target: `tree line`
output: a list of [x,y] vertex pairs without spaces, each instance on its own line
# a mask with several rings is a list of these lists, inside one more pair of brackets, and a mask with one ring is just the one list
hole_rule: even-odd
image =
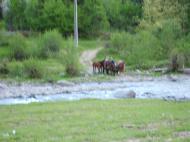
[[[139,25],[143,28],[153,24],[162,25],[162,22],[166,19],[174,20],[179,23],[185,33],[188,33],[190,28],[190,0],[172,0],[168,1],[164,0],[156,0],[158,1],[150,0],[78,0],[78,10],[79,32],[82,37],[96,36],[106,32],[115,31],[121,31],[134,32]],[[6,28],[9,30],[21,30],[43,32],[50,29],[58,29],[63,35],[68,36],[73,33],[73,13],[74,11],[73,0],[12,0],[8,0],[7,5],[8,9],[4,16]],[[2,14],[2,7],[1,9],[1,16]]]
[[[63,35],[67,36],[73,33],[73,15],[74,9],[73,4],[73,0],[54,0],[56,1],[48,0],[12,0],[7,3],[8,9],[4,17],[7,30],[23,30],[38,31],[42,32],[51,29],[58,29]],[[80,35],[85,37],[92,36],[96,36],[106,31],[115,30],[125,30],[130,31],[139,24],[139,20],[142,16],[142,0],[116,0],[118,1],[112,0],[78,0],[78,13],[79,29]]]

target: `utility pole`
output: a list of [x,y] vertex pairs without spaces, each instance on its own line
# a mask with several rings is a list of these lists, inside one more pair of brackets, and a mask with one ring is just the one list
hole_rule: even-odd
[[77,49],[78,45],[78,18],[77,5],[77,0],[74,0],[74,45]]

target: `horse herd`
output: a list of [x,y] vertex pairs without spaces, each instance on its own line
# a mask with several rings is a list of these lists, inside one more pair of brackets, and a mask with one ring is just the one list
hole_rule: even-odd
[[120,61],[116,62],[114,60],[110,60],[104,59],[105,60],[95,62],[94,61],[92,65],[93,69],[93,73],[98,73],[96,72],[100,73],[113,75],[121,73],[123,73],[125,69],[125,65],[124,61]]

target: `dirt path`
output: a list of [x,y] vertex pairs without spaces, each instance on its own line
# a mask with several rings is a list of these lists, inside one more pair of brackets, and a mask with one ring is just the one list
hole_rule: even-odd
[[98,52],[103,48],[101,47],[91,50],[87,50],[82,53],[80,57],[80,63],[84,65],[86,72],[86,73],[91,74],[93,73],[92,65],[92,61],[96,56]]

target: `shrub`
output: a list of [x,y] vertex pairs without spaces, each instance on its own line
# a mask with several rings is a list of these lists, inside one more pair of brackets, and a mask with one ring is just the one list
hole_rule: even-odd
[[9,43],[9,39],[8,41],[9,37],[5,35],[7,34],[6,33],[2,31],[0,31],[0,46],[7,46]]
[[62,62],[64,63],[65,67],[65,71],[68,76],[75,76],[79,75],[80,71],[79,61],[79,57],[77,51],[78,50],[74,47],[72,38],[70,38],[67,42],[67,48],[64,58]]
[[42,66],[40,62],[40,61],[30,58],[29,60],[24,61],[24,73],[27,78],[41,78],[43,77],[43,73]]
[[14,61],[10,62],[7,66],[8,66],[9,73],[9,76],[14,77],[24,77],[23,66],[22,62],[18,61]]
[[178,50],[180,50],[180,52],[184,54],[184,64],[189,67],[190,67],[190,41],[189,43],[190,39],[190,34],[180,40],[177,45]]
[[170,55],[170,70],[174,72],[178,71],[178,70],[183,68],[184,66],[184,58],[185,60],[184,54],[177,49],[173,49]]
[[161,44],[161,46],[163,50],[162,52],[166,55],[166,57],[170,54],[171,50],[172,50],[177,47],[176,46],[177,41],[181,38],[182,34],[181,33],[181,27],[179,23],[174,20],[165,20],[163,23],[162,27],[160,29],[159,27],[155,36],[159,39],[159,40]]
[[107,48],[105,50],[109,51],[107,52],[103,52],[110,55],[107,56],[114,56],[115,59],[120,59],[125,60],[128,65],[134,66],[137,68],[141,68],[145,69],[151,67],[152,63],[156,63],[154,62],[161,60],[159,59],[164,59],[161,45],[160,41],[149,31],[139,31],[138,33],[132,34],[123,32],[119,33],[113,33],[111,36],[111,38]]
[[60,33],[56,30],[51,30],[53,31],[48,31],[43,34],[40,40],[39,47],[40,45],[40,57],[44,58],[48,58],[47,57],[55,54],[59,52],[62,45],[62,37]]
[[11,53],[10,56],[11,59],[22,60],[29,58],[29,54],[27,52],[27,46],[26,39],[20,34],[15,34],[17,35],[13,36],[10,42]]
[[41,49],[39,48],[37,42],[38,44],[38,39],[30,39],[30,41],[28,43],[28,48],[26,49],[26,53],[27,52],[29,57],[32,58],[38,58],[40,54]]
[[114,49],[117,50],[117,51],[123,49],[127,46],[127,40],[126,42],[127,36],[128,35],[124,32],[117,32],[111,35],[110,43],[110,47],[112,48],[116,48]]
[[8,74],[9,72],[7,65],[7,62],[6,61],[2,61],[4,62],[0,63],[0,74]]

